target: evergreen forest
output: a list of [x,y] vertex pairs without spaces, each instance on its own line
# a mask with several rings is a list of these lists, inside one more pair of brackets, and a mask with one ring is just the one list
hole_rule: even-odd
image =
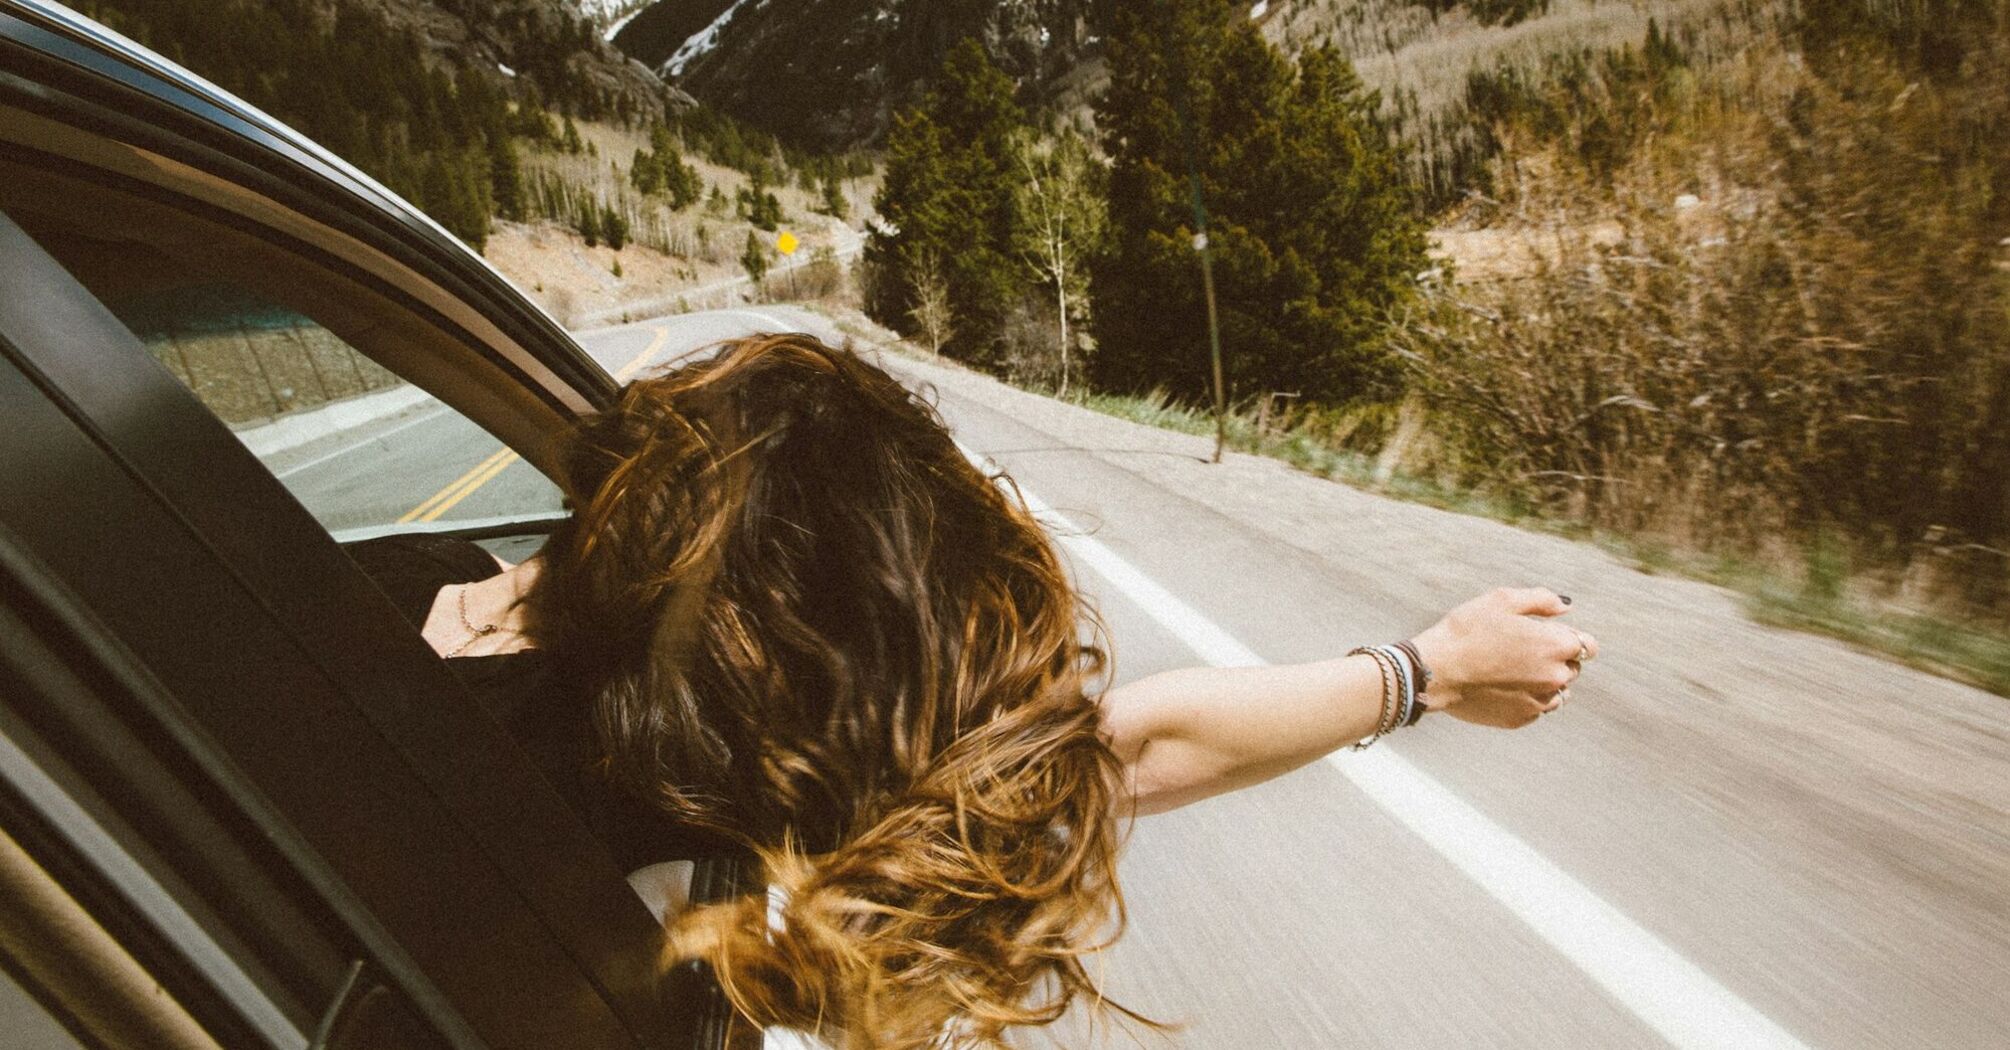
[[635,194],[678,211],[703,198],[705,189],[685,159],[690,154],[771,182],[789,177],[799,167],[832,163],[791,149],[704,107],[678,107],[611,89],[581,60],[597,40],[592,22],[555,6],[550,10],[470,4],[467,17],[487,19],[489,31],[511,40],[518,67],[481,66],[433,52],[415,31],[394,25],[378,7],[304,0],[78,0],[77,10],[165,55],[294,127],[409,200],[479,251],[496,219],[554,218],[590,241],[618,247],[642,218],[635,202],[590,183],[526,170],[526,151],[581,157],[593,150],[576,126],[586,120],[648,129],[652,146],[630,173]]

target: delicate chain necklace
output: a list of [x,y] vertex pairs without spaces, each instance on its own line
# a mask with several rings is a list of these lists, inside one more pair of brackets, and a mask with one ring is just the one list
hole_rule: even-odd
[[459,655],[479,640],[503,629],[499,624],[491,622],[476,626],[470,619],[466,604],[467,585],[460,585],[457,604],[460,619],[464,627],[469,633],[469,637],[446,655],[448,659]]

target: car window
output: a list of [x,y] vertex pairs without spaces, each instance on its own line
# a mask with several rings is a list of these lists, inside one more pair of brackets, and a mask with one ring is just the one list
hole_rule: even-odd
[[191,389],[330,531],[345,539],[374,534],[386,526],[481,525],[554,515],[561,510],[560,492],[545,476],[461,414],[378,363],[296,308],[222,279],[211,277],[130,297],[100,298],[178,378]]
[[[0,205],[145,343],[158,361],[198,397],[337,539],[354,540],[394,531],[494,527],[551,520],[563,514],[558,486],[501,441],[384,362],[396,360],[403,333],[429,323],[419,312],[396,309],[389,297],[366,302],[340,295],[321,262],[226,224],[58,172],[36,170],[0,185]],[[139,221],[102,222],[103,209],[68,206],[79,195],[106,202]]]

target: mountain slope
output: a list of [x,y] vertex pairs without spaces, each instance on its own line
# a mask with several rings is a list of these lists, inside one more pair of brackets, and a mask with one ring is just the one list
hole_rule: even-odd
[[660,0],[616,35],[617,45],[698,98],[746,122],[806,146],[839,149],[876,140],[889,125],[892,113],[922,95],[953,44],[973,34],[1037,104],[1089,55],[1093,46],[1084,21],[1090,0],[750,0]]
[[391,26],[415,31],[430,51],[452,64],[502,72],[510,79],[529,79],[546,99],[587,113],[653,121],[689,99],[671,90],[645,66],[628,58],[601,37],[593,19],[583,14],[576,0],[340,0],[329,7],[346,7],[371,12]]
[[613,43],[626,54],[636,57],[653,69],[663,67],[686,42],[697,36],[717,19],[726,15],[739,5],[733,0],[662,0],[644,7],[625,23],[613,38]]

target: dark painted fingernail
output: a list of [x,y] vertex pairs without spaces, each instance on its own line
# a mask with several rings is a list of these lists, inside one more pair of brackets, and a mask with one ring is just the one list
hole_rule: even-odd
[[1567,595],[1559,595],[1560,601],[1567,606],[1572,604],[1572,599]]

